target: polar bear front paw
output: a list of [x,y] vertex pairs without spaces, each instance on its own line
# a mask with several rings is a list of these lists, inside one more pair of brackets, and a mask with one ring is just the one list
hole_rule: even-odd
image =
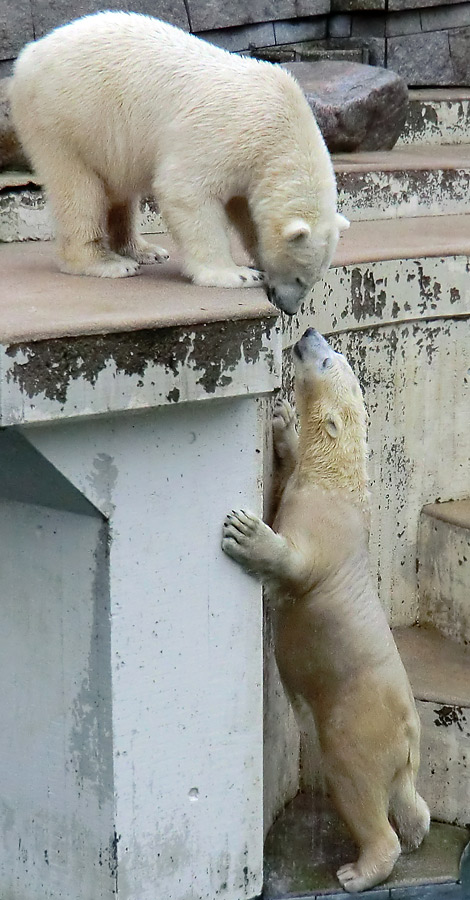
[[232,268],[219,268],[202,267],[196,271],[192,271],[191,276],[194,283],[201,286],[227,288],[240,288],[261,287],[264,280],[264,274],[259,270],[243,266],[235,266]]
[[260,574],[265,574],[270,568],[272,561],[276,561],[278,554],[278,549],[277,545],[280,539],[260,518],[249,512],[243,510],[233,511],[225,517],[223,529],[222,549],[230,556],[248,570]]
[[280,460],[297,457],[298,437],[296,427],[296,415],[294,410],[288,401],[284,399],[278,399],[275,404],[273,414],[273,441],[275,451]]

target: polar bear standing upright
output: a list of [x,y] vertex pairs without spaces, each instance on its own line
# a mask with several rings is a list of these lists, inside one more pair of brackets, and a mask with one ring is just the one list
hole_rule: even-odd
[[114,277],[136,274],[139,264],[167,259],[165,251],[143,241],[137,234],[135,221],[140,197],[155,194],[166,222],[182,251],[184,272],[197,284],[226,287],[256,286],[264,276],[255,269],[235,265],[230,253],[229,223],[237,225],[256,264],[263,270],[271,300],[292,315],[309,289],[326,271],[337,243],[339,229],[348,224],[336,211],[336,185],[330,158],[305,96],[293,78],[278,66],[230,54],[155,18],[124,12],[104,12],[79,19],[26,46],[16,63],[11,95],[14,125],[50,197],[57,222],[60,266],[67,273]]

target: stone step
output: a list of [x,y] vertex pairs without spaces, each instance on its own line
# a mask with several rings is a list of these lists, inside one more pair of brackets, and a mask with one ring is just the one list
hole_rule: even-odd
[[410,89],[409,94],[409,111],[403,132],[399,140],[398,145],[419,144],[432,145],[436,144],[447,145],[468,143],[470,132],[470,88],[442,88]]
[[339,210],[351,220],[361,220],[459,214],[468,212],[470,191],[470,143],[452,146],[400,146],[392,150],[335,155],[334,164],[337,177]]
[[434,628],[416,625],[410,628],[399,628],[394,630],[394,635],[411,683],[421,721],[421,762],[418,787],[430,806],[432,818],[461,826],[470,822],[470,649],[446,638]]
[[[2,171],[0,175],[0,243],[33,240],[51,240],[54,236],[54,226],[48,203],[39,182],[33,173]],[[139,225],[142,232],[155,234],[165,232],[166,228],[159,213],[157,205],[152,197],[141,202],[140,221]]]
[[[265,843],[265,878],[263,900],[302,900],[327,897],[331,900],[339,900],[347,895],[340,889],[335,873],[339,866],[357,857],[357,850],[324,793],[305,792],[299,794],[289,803],[271,828]],[[467,829],[439,823],[432,823],[430,833],[417,851],[401,856],[387,882],[371,890],[353,895],[364,900],[442,900],[447,899],[464,900],[469,894],[463,893],[459,879],[468,887],[469,875],[461,858],[470,836]],[[440,884],[442,893],[435,888]]]
[[[36,370],[34,343],[50,340],[50,360],[65,360],[62,348],[62,335],[79,337],[87,354],[87,334],[107,334],[102,358],[114,332],[134,332],[141,343],[150,327],[172,328],[177,344],[179,324],[194,323],[195,329],[207,329],[210,320],[217,335],[223,316],[246,322],[247,338],[252,318],[268,320],[277,314],[262,290],[228,290],[197,288],[181,276],[177,254],[167,235],[159,235],[157,241],[169,249],[171,260],[163,265],[145,266],[137,277],[117,280],[73,277],[59,272],[51,242],[6,243],[0,246],[2,289],[0,293],[0,368],[5,376],[0,415],[1,424],[36,421],[51,413],[46,381],[49,373]],[[342,237],[332,266],[293,319],[285,319],[282,329],[269,329],[256,355],[263,359],[268,387],[278,364],[281,340],[287,350],[310,324],[329,335],[332,330],[344,335],[379,325],[391,334],[406,327],[423,343],[417,323],[433,328],[428,341],[435,341],[436,329],[448,327],[448,317],[458,322],[464,336],[470,314],[468,271],[470,252],[470,216],[429,217],[426,229],[416,229],[412,219],[354,222]],[[139,403],[145,404],[145,391],[158,392],[161,402],[172,402],[180,365],[185,360],[186,377],[178,387],[180,399],[196,399],[207,378],[218,395],[229,394],[234,385],[219,366],[204,376],[197,370],[203,360],[186,344],[177,351],[178,366],[162,358],[158,376],[146,371],[144,389],[139,389]],[[86,364],[78,361],[64,371],[65,383],[61,403],[54,403],[54,416],[72,415],[75,389],[86,391],[94,412],[121,408],[120,378],[126,383],[127,363],[114,375],[111,366],[97,367],[95,359]],[[382,553],[403,577],[415,571],[415,549],[404,560],[397,557],[395,545],[389,541]],[[227,334],[227,366],[241,363]],[[94,371],[104,390],[92,390],[88,369]],[[253,366],[247,350],[243,376],[249,378]],[[375,368],[383,357],[374,353],[368,364]],[[119,344],[118,336],[109,352],[115,355]],[[422,351],[431,353],[426,336]],[[131,369],[139,371],[138,354]],[[203,352],[206,368],[210,351]],[[345,345],[343,351],[350,355],[351,347]],[[42,379],[44,390],[36,388]],[[240,351],[240,335],[235,348]]]
[[420,623],[433,625],[449,638],[465,645],[470,644],[470,499],[425,505],[421,513],[418,540],[418,586]]
[[[337,176],[339,209],[352,221],[425,216],[458,215],[468,212],[468,198],[470,194],[470,143],[448,147],[432,146],[398,147],[391,151],[366,152],[334,155],[333,160]],[[54,236],[54,227],[44,193],[34,176],[23,173],[2,172],[0,176],[0,241],[47,240]],[[148,198],[141,203],[140,231],[155,234],[165,232],[166,228],[154,199]]]

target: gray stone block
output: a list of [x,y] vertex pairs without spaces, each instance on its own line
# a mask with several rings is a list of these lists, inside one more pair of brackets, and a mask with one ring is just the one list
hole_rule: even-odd
[[0,0],[0,60],[8,60],[17,56],[22,47],[34,37],[30,0]]
[[221,29],[199,33],[198,36],[218,46],[231,52],[238,52],[255,48],[273,46],[275,42],[274,28],[272,22],[234,28]]
[[16,60],[0,60],[0,79],[11,75],[13,69],[14,61]]
[[330,16],[328,24],[328,31],[329,37],[338,38],[348,37],[351,35],[352,23],[350,14],[337,14]]
[[331,8],[332,12],[360,12],[377,10],[378,11],[386,9],[386,0],[331,0]]
[[376,37],[383,38],[385,35],[385,24],[386,20],[384,14],[376,12],[372,12],[367,14],[357,14],[352,17],[352,29],[351,33],[353,37]]
[[389,0],[388,5],[388,11],[399,11],[409,9],[420,9],[424,7],[434,7],[443,5],[450,6],[456,3],[460,3],[460,0]]
[[412,10],[411,11],[390,13],[387,15],[386,24],[386,37],[420,33],[421,29],[421,25],[420,12]]
[[[301,19],[292,21],[274,22],[274,31],[277,44],[293,43],[321,38],[325,36],[326,30],[324,17],[313,17],[308,19]],[[324,5],[324,12],[329,12],[329,0],[325,0]]]
[[235,3],[230,3],[225,0],[187,0],[189,15],[192,29],[196,31],[202,31],[262,22],[286,20],[318,15],[329,9],[329,0],[239,0]]
[[360,39],[363,46],[368,52],[368,60],[370,65],[385,68],[385,38],[383,38],[368,36]]
[[454,83],[461,85],[470,85],[470,27],[449,31],[449,43],[451,59],[454,72]]
[[382,68],[354,63],[328,61],[320,63],[290,63],[285,66],[297,79],[307,98],[330,151],[335,152],[345,152],[363,150],[391,149],[401,133],[406,117],[408,105],[408,93],[405,83],[394,73]]
[[437,31],[455,28],[470,26],[470,3],[466,2],[455,5],[442,6],[435,8],[423,9],[420,14],[422,31]]
[[81,16],[94,13],[108,6],[117,11],[117,9],[155,16],[189,31],[189,23],[184,0],[137,0],[126,2],[116,2],[108,4],[95,0],[31,0],[34,30],[37,39],[56,27]]
[[454,85],[454,71],[451,59],[448,34],[445,30],[441,32],[430,32],[419,35],[405,35],[388,39],[388,48],[387,63],[389,68],[401,75],[408,85]]

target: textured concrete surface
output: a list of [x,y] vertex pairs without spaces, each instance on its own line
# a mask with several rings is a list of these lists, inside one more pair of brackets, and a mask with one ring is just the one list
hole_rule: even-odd
[[441,705],[447,703],[457,706],[470,706],[470,649],[445,638],[438,630],[429,626],[420,627],[416,625],[410,628],[394,628],[394,635],[412,686],[414,695],[417,699],[431,701]]
[[[272,828],[265,845],[265,887],[263,896],[268,900],[289,896],[296,898],[306,895],[320,896],[325,895],[346,896],[340,890],[335,874],[337,867],[357,857],[357,851],[345,828],[324,793],[304,793],[297,796],[286,808]],[[424,885],[431,882],[439,883],[456,882],[459,876],[459,864],[462,852],[469,839],[469,832],[465,829],[434,823],[428,836],[420,848],[413,853],[401,856],[386,884],[355,896],[375,900],[389,900],[391,889],[408,885]]]
[[[436,629],[426,625],[422,627],[395,630],[395,637],[404,663],[409,675],[421,722],[421,763],[418,783],[419,789],[429,804],[432,816],[440,820],[466,826],[470,820],[470,765],[468,754],[470,731],[470,648],[447,638]],[[431,559],[420,556],[420,567],[429,567]],[[444,557],[440,562],[445,566],[446,562]]]
[[456,88],[412,89],[409,93],[409,104],[408,113],[404,128],[398,143],[403,144],[449,145],[451,144],[468,143],[468,136],[470,132],[470,91],[464,87]]
[[337,179],[339,205],[343,213],[351,220],[450,215],[467,213],[469,208],[468,199],[470,192],[470,144],[458,144],[448,147],[437,145],[426,147],[417,144],[406,147],[396,147],[390,152],[339,154],[334,155],[334,163]]
[[[53,248],[50,243],[0,244],[0,263],[3,275],[0,303],[2,314],[0,338],[5,342],[58,336],[122,331],[132,329],[201,323],[223,319],[260,318],[276,314],[262,290],[226,290],[200,288],[192,285],[179,274],[177,255],[166,236],[157,238],[170,249],[171,259],[166,264],[141,267],[141,274],[131,278],[114,280],[65,275],[57,270]],[[342,235],[333,264],[337,268],[365,262],[465,254],[470,255],[470,216],[442,216],[428,219],[425,230],[418,229],[413,219],[356,222]]]
[[[426,506],[421,512],[418,543],[418,583],[420,614],[420,622],[433,624],[441,632],[453,640],[465,645],[470,644],[470,499]],[[470,680],[470,660],[468,675]]]

